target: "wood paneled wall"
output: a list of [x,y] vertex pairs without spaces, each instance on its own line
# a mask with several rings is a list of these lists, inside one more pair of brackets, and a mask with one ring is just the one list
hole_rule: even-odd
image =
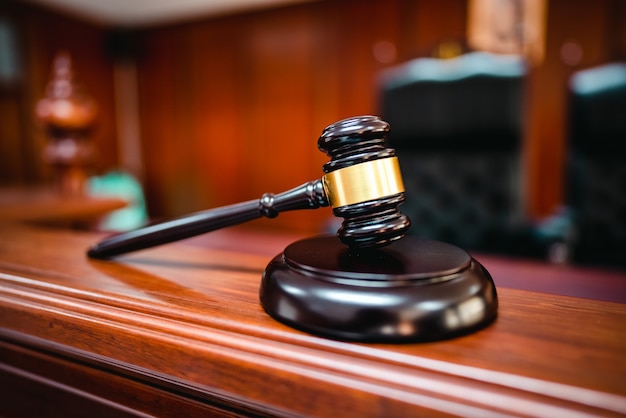
[[[197,20],[134,31],[132,42],[137,43],[137,67],[145,186],[151,216],[165,217],[256,198],[267,192],[279,192],[319,177],[326,157],[316,149],[316,139],[327,124],[352,115],[377,113],[377,77],[381,69],[419,56],[429,55],[441,41],[465,39],[467,10],[466,0],[337,0],[310,2],[264,11]],[[553,0],[549,2],[545,61],[531,69],[527,86],[525,148],[526,192],[529,216],[536,217],[547,215],[562,202],[563,167],[566,143],[566,84],[573,71],[622,57],[626,49],[626,8],[622,0]],[[22,126],[4,125],[0,130],[0,149],[11,153],[0,157],[14,179],[45,180],[46,174],[36,156],[43,140],[32,122],[31,108],[44,90],[53,54],[61,48],[68,49],[74,58],[78,75],[98,102],[102,113],[95,138],[100,151],[99,170],[113,169],[118,163],[112,74],[115,63],[104,48],[108,28],[15,3],[9,14],[16,15],[23,33],[26,68],[21,108]],[[312,232],[317,231],[332,218],[329,210],[281,214],[278,219],[257,221],[258,225]],[[564,64],[560,54],[564,42],[576,41],[584,51],[580,63],[572,67]],[[26,142],[18,147],[9,143],[11,137],[22,136]],[[2,122],[15,119],[3,107]],[[382,46],[382,56],[375,51]]]
[[[150,147],[145,147],[150,203],[155,213],[182,213],[190,209],[229,203],[256,197],[266,191],[279,191],[320,175],[319,169],[325,158],[314,149],[314,141],[322,128],[333,121],[352,115],[377,112],[376,78],[382,68],[419,56],[429,55],[441,41],[465,39],[467,8],[465,0],[428,1],[424,0],[345,0],[317,2],[260,13],[195,22],[175,27],[144,32],[148,47],[140,69],[143,124]],[[567,81],[574,71],[624,57],[626,8],[620,0],[553,0],[548,3],[545,60],[530,69],[527,86],[524,143],[527,216],[537,219],[550,214],[563,202],[563,172],[567,142]],[[291,228],[318,228],[323,211],[315,214],[291,214],[271,225]],[[575,65],[564,63],[561,50],[568,41],[577,44],[582,50],[582,59]],[[393,58],[385,62],[377,61],[374,50],[381,42],[396,48]],[[163,120],[168,117],[166,130],[151,122]],[[160,98],[151,96],[153,88],[159,90]],[[176,167],[171,171],[163,165]]]
[[[346,0],[315,2],[269,11],[189,23],[184,25],[145,31],[140,34],[144,47],[139,60],[139,77],[147,191],[151,208],[156,215],[169,215],[256,198],[267,192],[279,192],[320,177],[327,157],[316,149],[316,141],[324,127],[340,119],[354,115],[377,113],[377,76],[382,68],[414,57],[451,36],[461,38],[465,30],[465,1]],[[330,210],[283,214],[271,222],[272,227],[317,232],[331,216]],[[380,62],[373,51],[377,45],[387,46],[385,62]]]

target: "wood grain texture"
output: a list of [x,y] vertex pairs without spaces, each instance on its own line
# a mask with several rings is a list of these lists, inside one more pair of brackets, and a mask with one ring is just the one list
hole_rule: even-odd
[[[414,58],[416,50],[404,40],[414,40],[427,30],[431,36],[421,42],[420,48],[435,47],[429,43],[445,38],[447,31],[460,25],[454,33],[463,33],[465,13],[458,0],[444,1],[423,10],[414,8],[416,2],[397,0],[353,0],[338,2],[309,2],[258,12],[191,21],[169,27],[149,28],[140,32],[143,48],[138,65],[141,124],[144,141],[148,205],[152,215],[168,217],[256,198],[266,192],[278,193],[320,177],[327,158],[316,149],[316,140],[327,125],[351,116],[378,113],[377,78],[382,68],[400,62],[401,57]],[[271,221],[271,228],[312,233],[322,230],[332,217],[330,211],[299,211]],[[378,60],[373,49],[382,42],[393,50],[386,63]],[[428,14],[434,11],[449,18],[444,26],[434,20],[426,26]],[[258,221],[259,226],[270,225],[267,221]]]
[[[275,193],[318,177],[324,160],[313,145],[322,128],[337,120],[360,114],[379,114],[378,75],[386,67],[419,57],[431,56],[441,42],[466,42],[467,1],[458,0],[432,1],[419,0],[345,0],[341,2],[308,2],[266,11],[209,19],[199,19],[170,27],[151,28],[141,32],[146,44],[139,63],[140,92],[149,206],[155,216],[171,216],[254,198],[267,191]],[[567,154],[567,84],[572,72],[624,57],[623,21],[625,9],[618,0],[568,2],[562,0],[550,2],[547,17],[546,58],[540,65],[530,66],[526,85],[523,135],[525,212],[535,220],[551,214],[564,200],[563,168]],[[319,231],[328,218],[321,211],[296,213],[273,221],[272,227],[313,233]],[[581,62],[573,67],[564,64],[560,48],[573,40],[584,50]],[[382,44],[389,48],[387,58],[381,61],[375,49]],[[588,22],[582,31],[580,21]]]
[[[0,254],[0,374],[27,391],[31,382],[38,382],[41,393],[62,392],[68,399],[90,397],[89,408],[112,408],[132,415],[147,414],[166,415],[174,410],[187,416],[204,408],[229,414],[346,416],[469,415],[505,414],[553,416],[626,415],[625,305],[499,287],[500,315],[493,325],[477,333],[447,341],[421,344],[393,345],[353,344],[314,337],[279,324],[266,315],[257,300],[261,274],[269,259],[265,256],[182,242],[123,257],[115,261],[91,261],[83,253],[99,235],[2,225]],[[264,235],[257,235],[258,246],[264,246]]]
[[[147,198],[151,216],[166,217],[257,198],[260,190],[275,193],[318,177],[325,159],[313,146],[322,128],[337,120],[358,114],[378,113],[377,76],[383,68],[418,57],[431,55],[441,41],[465,41],[467,2],[463,0],[347,0],[306,2],[257,12],[208,18],[200,16],[190,21],[137,31],[138,62],[139,104]],[[113,72],[115,61],[103,46],[108,42],[109,29],[19,1],[4,1],[0,10],[19,30],[24,72],[21,83],[0,87],[0,182],[7,184],[40,184],[52,176],[39,159],[44,141],[41,130],[32,123],[33,108],[45,88],[53,55],[60,49],[69,50],[75,61],[77,74],[99,104],[100,116],[94,138],[99,152],[97,172],[110,170],[119,163],[116,131]],[[548,6],[545,61],[529,69],[525,101],[524,175],[528,214],[535,219],[550,214],[563,202],[563,167],[567,153],[567,80],[574,71],[614,60],[623,60],[626,53],[625,7],[622,0],[551,1]],[[272,228],[296,229],[310,234],[324,226],[330,215],[317,211],[297,213],[272,221]],[[580,63],[574,67],[563,64],[561,46],[573,40],[584,50]],[[380,62],[373,50],[382,42],[394,51],[387,62]]]

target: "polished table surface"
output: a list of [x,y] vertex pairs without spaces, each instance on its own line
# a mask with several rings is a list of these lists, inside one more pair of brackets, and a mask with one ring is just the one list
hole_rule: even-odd
[[0,188],[0,221],[23,221],[53,223],[66,223],[92,221],[108,213],[126,206],[128,202],[120,198],[112,197],[100,197],[88,195],[74,195],[66,196],[51,188],[23,188],[14,187],[10,188]]
[[0,245],[0,391],[7,401],[0,403],[0,416],[211,416],[215,415],[414,416],[449,415],[472,416],[508,415],[561,416],[626,416],[626,274],[622,271],[549,265],[537,262],[475,255],[493,274],[501,304],[496,322],[479,332],[445,341],[394,345],[348,343],[311,336],[274,321],[262,309],[257,295],[264,266],[294,237],[226,230],[105,261],[86,259],[85,250],[104,235],[3,224]]

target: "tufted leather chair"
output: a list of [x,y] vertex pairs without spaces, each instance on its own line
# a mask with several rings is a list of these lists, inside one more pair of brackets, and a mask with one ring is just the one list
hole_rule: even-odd
[[446,60],[426,58],[417,59],[383,71],[380,81],[380,109],[382,117],[391,124],[389,142],[397,150],[407,191],[406,202],[401,208],[412,220],[411,234],[424,238],[442,240],[470,249],[512,253],[532,253],[532,230],[526,225],[523,210],[520,143],[522,132],[522,100],[525,65],[521,58],[474,52]]
[[573,246],[574,259],[581,262],[594,262],[626,265],[626,64],[615,63],[576,72],[571,79],[570,88],[569,138],[567,176],[568,181],[567,198],[575,229],[576,239]]

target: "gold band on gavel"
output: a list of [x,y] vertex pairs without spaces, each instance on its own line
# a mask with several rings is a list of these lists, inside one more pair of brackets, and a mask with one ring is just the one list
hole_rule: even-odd
[[397,157],[390,157],[366,162],[347,167],[330,172],[322,177],[324,188],[331,207],[335,208],[381,198],[404,192],[404,186]]

